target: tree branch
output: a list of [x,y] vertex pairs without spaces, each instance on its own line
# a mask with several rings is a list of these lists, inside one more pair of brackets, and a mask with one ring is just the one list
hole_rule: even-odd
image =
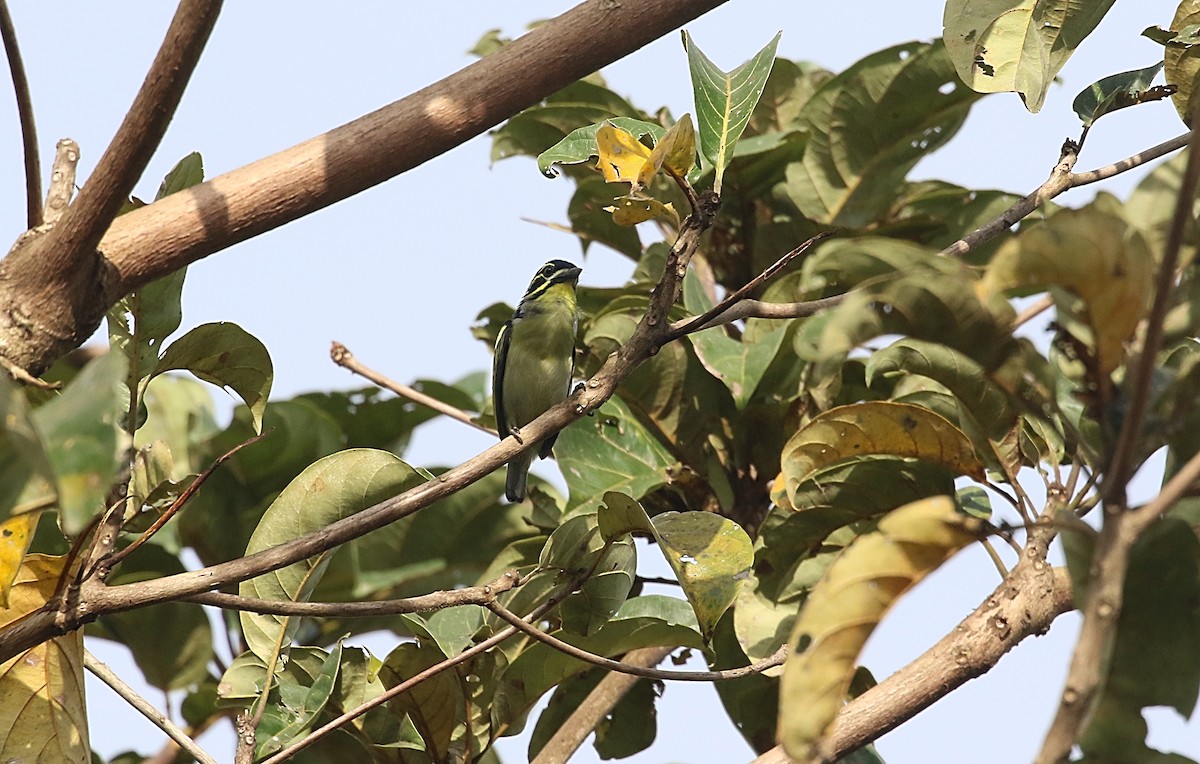
[[715,196],[707,192],[700,196],[698,208],[684,221],[678,238],[668,254],[663,276],[651,292],[648,310],[626,343],[614,352],[587,383],[522,429],[523,441],[508,437],[460,465],[411,490],[289,542],[244,557],[205,568],[141,582],[110,587],[95,578],[85,580],[69,606],[56,600],[0,632],[0,662],[54,636],[74,629],[104,613],[131,609],[209,591],[278,569],[326,551],[414,513],[488,475],[521,452],[535,448],[540,441],[602,405],[637,366],[656,353],[668,328],[665,318],[679,296],[686,267],[705,230],[711,226],[718,201]]
[[[1195,457],[1168,483],[1173,492],[1137,510],[1128,512],[1126,488],[1137,454],[1152,375],[1163,334],[1163,322],[1171,297],[1184,232],[1192,218],[1193,201],[1200,176],[1200,131],[1191,132],[1188,159],[1157,277],[1153,302],[1145,322],[1146,328],[1142,347],[1130,364],[1131,373],[1128,382],[1128,407],[1102,483],[1104,519],[1093,554],[1083,620],[1056,715],[1035,760],[1036,764],[1053,764],[1066,759],[1089,720],[1102,687],[1113,635],[1122,610],[1130,550],[1144,531],[1158,518],[1160,513],[1195,481],[1200,457]],[[1200,105],[1192,113],[1200,113]]]
[[201,764],[216,764],[216,760],[210,756],[189,736],[151,703],[142,697],[105,664],[97,659],[93,654],[85,650],[84,657],[84,666],[173,740],[184,750]]
[[558,651],[584,662],[613,671],[643,678],[679,681],[692,681],[711,682],[743,678],[783,664],[787,654],[786,644],[773,654],[751,665],[722,671],[672,671],[656,669],[610,659],[584,650],[557,638],[520,618],[493,599],[484,605],[499,617],[526,634]]
[[38,373],[63,352],[74,348],[96,328],[105,310],[126,293],[114,279],[110,264],[96,254],[102,237],[142,173],[165,132],[212,29],[221,6],[220,0],[182,0],[143,84],[118,131],[76,199],[55,226],[36,235],[22,237],[0,266],[0,354],[16,365]]
[[467,412],[387,377],[360,363],[344,344],[334,341],[331,348],[331,357],[334,363],[369,380],[375,384],[396,394],[451,418],[471,426],[494,437],[498,434],[495,431],[476,422]]
[[422,90],[324,134],[118,218],[100,246],[117,271],[117,298],[145,283],[248,238],[280,226],[381,183],[451,149],[566,86],[623,57],[724,2],[720,0],[663,0],[653,3],[615,3],[610,0],[590,0],[532,30],[491,55]]
[[[848,704],[838,716],[829,745],[832,760],[847,755],[907,721],[966,682],[987,672],[1013,647],[1030,635],[1045,633],[1055,618],[1072,607],[1070,583],[1065,570],[1052,568],[1046,561],[1046,553],[1054,534],[1051,523],[1043,522],[1034,528],[1020,560],[1011,573],[990,596],[954,629],[918,658]],[[754,764],[783,764],[792,760],[777,746],[754,760]]]
[[6,0],[0,0],[0,39],[2,39],[12,79],[21,132],[24,158],[27,210],[27,228],[34,228],[42,224],[43,218],[40,159],[38,146],[36,125],[29,85],[19,47],[14,26]]
[[468,604],[486,606],[493,602],[498,594],[511,590],[518,585],[521,576],[513,569],[485,585],[437,592],[406,598],[361,602],[307,602],[272,600],[242,596],[221,592],[205,592],[184,597],[181,601],[270,615],[320,617],[370,617],[432,611]]
[[[607,674],[576,708],[541,749],[530,764],[565,764],[607,715],[639,680],[636,676],[624,673],[611,672]],[[647,667],[655,666],[673,651],[673,647],[648,647],[631,651],[623,656],[626,664]]]

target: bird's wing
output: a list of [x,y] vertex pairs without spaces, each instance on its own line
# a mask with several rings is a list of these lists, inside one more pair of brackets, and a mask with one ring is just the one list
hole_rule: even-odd
[[498,434],[501,439],[506,438],[511,432],[503,402],[503,390],[505,369],[511,340],[512,320],[503,323],[498,336],[494,355],[493,368],[493,404]]

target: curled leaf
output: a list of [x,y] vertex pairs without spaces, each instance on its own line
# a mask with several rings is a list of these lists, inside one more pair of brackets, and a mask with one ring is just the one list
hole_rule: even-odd
[[631,134],[606,122],[598,128],[595,135],[598,155],[597,168],[608,183],[624,182],[637,183],[650,157],[651,150]]
[[985,469],[965,434],[942,416],[916,405],[894,402],[870,401],[837,407],[821,414],[797,431],[784,447],[781,459],[782,471],[791,505],[797,506],[796,492],[807,477],[822,468],[844,460],[870,455],[886,455],[922,459],[940,464],[955,473],[983,480]]
[[953,498],[938,495],[905,505],[881,520],[877,531],[858,538],[833,564],[809,596],[794,625],[789,642],[792,650],[784,666],[780,687],[779,734],[786,752],[797,761],[808,761],[819,749],[820,741],[832,733],[832,725],[847,696],[860,650],[882,617],[898,598],[980,534],[982,523],[957,511]]

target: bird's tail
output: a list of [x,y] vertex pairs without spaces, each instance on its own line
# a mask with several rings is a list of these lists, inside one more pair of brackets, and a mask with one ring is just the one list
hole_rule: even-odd
[[522,502],[526,495],[527,474],[535,454],[531,451],[516,457],[507,465],[506,496],[509,502],[517,503]]

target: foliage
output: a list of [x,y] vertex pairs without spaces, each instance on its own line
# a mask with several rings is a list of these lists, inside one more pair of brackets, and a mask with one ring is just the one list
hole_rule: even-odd
[[[1112,3],[947,1],[945,41],[911,42],[866,55],[840,73],[775,57],[778,35],[744,64],[724,72],[685,34],[696,116],[641,111],[592,75],[524,111],[493,132],[493,158],[534,157],[541,172],[575,184],[567,218],[582,247],[607,245],[632,260],[626,284],[581,288],[578,374],[590,378],[641,328],[662,273],[678,259],[708,197],[720,195],[664,322],[705,313],[817,232],[837,232],[749,295],[774,305],[840,299],[804,316],[726,321],[658,345],[592,417],[577,419],[559,435],[554,451],[568,494],[540,484],[523,505],[505,505],[498,473],[478,478],[430,506],[305,560],[275,567],[240,583],[239,595],[283,603],[379,601],[486,586],[513,570],[520,584],[480,602],[369,616],[356,611],[325,617],[245,612],[213,629],[196,603],[177,601],[102,616],[87,634],[127,645],[150,685],[185,692],[182,710],[193,731],[234,712],[255,720],[255,756],[272,756],[340,715],[379,701],[305,753],[314,760],[487,761],[491,744],[533,722],[533,752],[551,740],[601,676],[595,666],[505,622],[506,610],[571,646],[608,659],[650,646],[698,651],[715,671],[741,667],[792,647],[787,664],[720,685],[731,721],[760,753],[780,739],[797,759],[828,745],[834,717],[851,694],[860,645],[894,601],[966,543],[1042,519],[1071,529],[1101,499],[1087,473],[1103,487],[1133,404],[1135,377],[1183,174],[1179,160],[1158,165],[1127,201],[1104,195],[1073,210],[1046,205],[1012,232],[1012,220],[954,257],[946,247],[999,218],[1019,195],[907,178],[914,165],[954,137],[986,92],[1016,91],[1036,113],[1056,74]],[[208,567],[315,537],[445,482],[444,468],[402,461],[413,431],[435,414],[372,389],[269,399],[273,373],[267,348],[235,324],[210,323],[170,340],[181,324],[182,271],[127,296],[109,313],[109,351],[82,367],[53,370],[67,384],[53,395],[0,381],[5,428],[0,436],[0,583],[16,582],[2,619],[8,624],[103,569],[108,584],[131,586],[181,573],[192,556]],[[1086,760],[1152,761],[1141,710],[1158,704],[1191,714],[1200,684],[1196,499],[1150,524],[1134,551],[1092,721],[1078,736]],[[1200,453],[1200,316],[1193,215],[1188,215],[1176,286],[1168,302],[1143,427],[1128,448],[1135,467],[1165,445],[1172,475]],[[1151,33],[1165,57],[1144,70],[1106,75],[1074,100],[1084,137],[1104,114],[1171,94],[1186,117],[1194,88],[1196,7],[1185,1],[1171,29]],[[69,725],[44,723],[51,697],[45,688],[13,696],[7,745],[61,745],[64,760],[87,759],[78,631],[7,662],[5,680],[18,683],[30,660],[51,664]],[[613,710],[594,742],[601,756],[628,757],[651,742],[658,686],[644,681]],[[417,384],[427,394],[488,422],[482,374]],[[1018,329],[1013,299],[1045,294],[1057,312],[1049,344]],[[1090,528],[1065,535],[1078,604],[1086,601],[1094,554]],[[679,596],[648,593],[637,575],[639,553],[665,556]],[[164,179],[159,198],[203,181],[201,157],[190,154]],[[227,426],[216,424],[207,390],[198,381],[232,389],[244,403]],[[367,630],[393,634],[394,649],[377,656],[354,643]],[[490,343],[506,305],[483,309],[476,335]],[[119,533],[116,557],[89,551],[106,528]],[[218,672],[213,641],[241,651]],[[643,244],[637,225],[654,224],[667,241]],[[1026,483],[1067,498],[1039,506]],[[476,47],[480,55],[506,43],[491,33]],[[534,704],[549,693],[550,705],[533,720]],[[1151,86],[1161,68],[1170,88]]]

